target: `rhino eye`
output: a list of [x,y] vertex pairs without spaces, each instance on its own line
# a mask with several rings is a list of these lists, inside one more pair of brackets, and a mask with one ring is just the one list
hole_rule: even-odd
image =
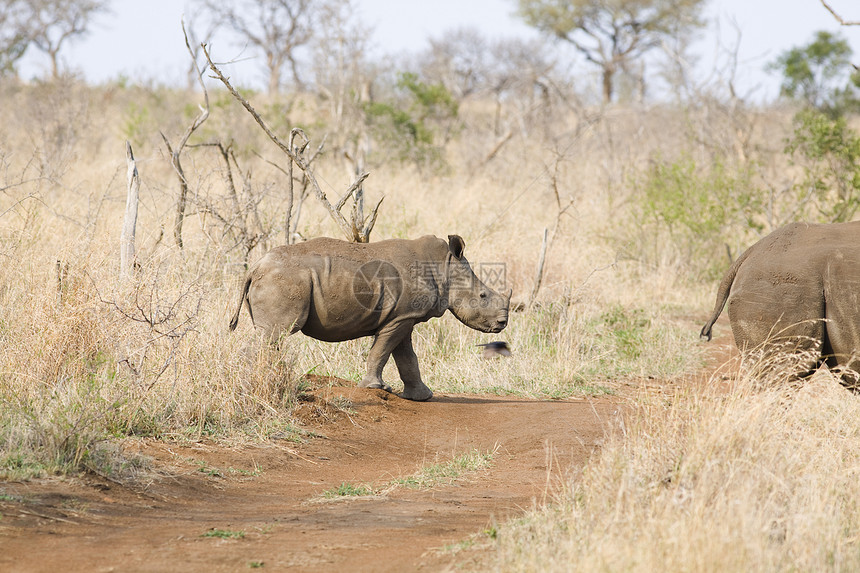
[[488,296],[486,292],[481,292],[480,294],[480,298],[484,299]]

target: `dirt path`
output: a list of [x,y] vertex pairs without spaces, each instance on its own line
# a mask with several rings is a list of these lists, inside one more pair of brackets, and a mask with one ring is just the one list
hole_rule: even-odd
[[[565,474],[580,469],[604,435],[617,409],[618,399],[543,401],[464,395],[439,395],[429,403],[412,403],[378,390],[340,387],[321,389],[299,410],[311,429],[325,436],[302,444],[234,449],[204,444],[177,446],[154,442],[141,444],[143,452],[154,458],[159,477],[131,488],[95,478],[0,484],[0,570],[65,572],[132,571],[241,571],[261,566],[265,570],[328,571],[445,571],[458,557],[442,547],[463,542],[540,501]],[[495,451],[492,467],[467,475],[451,484],[420,490],[399,487],[377,497],[319,501],[319,494],[345,483],[379,486],[415,473],[420,467],[447,461],[471,450]],[[241,538],[204,537],[214,531],[245,533]],[[352,406],[339,410],[330,406],[347,398]]]

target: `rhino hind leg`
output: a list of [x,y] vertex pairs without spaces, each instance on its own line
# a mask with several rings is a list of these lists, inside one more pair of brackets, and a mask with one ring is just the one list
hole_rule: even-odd
[[393,350],[393,354],[397,368],[404,385],[404,389],[401,395],[404,398],[416,401],[425,401],[433,398],[433,392],[425,385],[421,379],[418,360],[413,348],[412,343],[411,336],[403,339],[397,347]]
[[382,380],[382,372],[389,358],[393,355],[401,378],[404,384],[404,390],[401,396],[406,399],[418,401],[426,401],[433,397],[433,393],[421,380],[417,356],[414,351],[411,340],[413,325],[408,322],[384,327],[375,337],[367,358],[367,373],[359,385],[363,387],[384,389],[391,392],[391,387]]
[[382,357],[382,352],[377,345],[379,339],[377,335],[374,339],[373,344],[368,355],[368,365],[367,372],[362,380],[357,384],[361,387],[384,390],[388,392],[393,392],[392,388],[382,380],[382,372],[391,352],[390,350],[384,354],[384,360]]
[[756,368],[763,375],[789,376],[791,380],[800,380],[810,375],[819,368],[824,359],[825,349],[827,343],[823,319],[809,319],[790,324],[784,321],[778,321],[766,331],[762,324],[756,324],[754,328],[745,328],[746,324],[743,320],[732,324],[736,344],[742,353],[755,357]]
[[[755,358],[761,373],[786,374],[792,373],[793,377],[804,377],[812,373],[820,366],[826,341],[824,301],[802,296],[808,289],[783,288],[775,290],[767,296],[762,295],[762,287],[740,289],[729,298],[728,307],[730,322],[736,345],[742,353]],[[779,300],[781,304],[774,304],[771,300]]]
[[842,379],[843,385],[855,391],[860,390],[860,356],[858,352],[860,348],[860,332],[852,321],[829,319],[827,325],[827,336],[824,351],[827,367],[836,370]]

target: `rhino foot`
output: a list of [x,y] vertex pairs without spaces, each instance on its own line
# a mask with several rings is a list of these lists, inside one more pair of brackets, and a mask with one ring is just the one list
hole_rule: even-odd
[[430,400],[433,396],[433,392],[425,385],[423,385],[418,387],[404,388],[404,391],[398,395],[402,398],[414,401],[425,401]]

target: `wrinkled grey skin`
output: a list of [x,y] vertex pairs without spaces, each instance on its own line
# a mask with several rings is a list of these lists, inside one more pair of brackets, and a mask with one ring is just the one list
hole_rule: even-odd
[[299,331],[318,340],[337,342],[368,336],[374,337],[367,359],[367,372],[359,386],[392,390],[382,379],[383,368],[392,354],[404,385],[403,398],[421,401],[430,399],[434,394],[422,381],[411,337],[414,326],[450,311],[464,324],[481,332],[498,333],[507,325],[510,298],[494,291],[477,279],[463,253],[464,240],[452,234],[447,242],[432,235],[409,241],[398,239],[361,244],[321,237],[298,244],[274,248],[251,267],[245,279],[238,306],[230,322],[230,330],[235,329],[244,302],[255,326],[272,342]]
[[833,224],[794,223],[774,231],[744,252],[730,268],[720,284],[712,317],[702,329],[701,336],[711,338],[712,327],[726,304],[735,341],[740,351],[750,350],[760,346],[766,350],[808,350],[818,357],[804,365],[810,372],[822,362],[831,367],[860,368],[860,244],[860,222]]

